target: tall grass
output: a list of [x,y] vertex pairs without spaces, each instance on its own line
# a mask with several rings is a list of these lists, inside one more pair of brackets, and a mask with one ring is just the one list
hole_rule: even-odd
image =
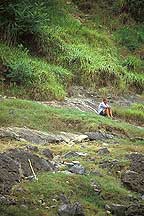
[[[6,76],[9,79],[17,84],[25,85],[30,84],[32,88],[32,95],[38,95],[33,97],[49,98],[63,98],[65,94],[65,86],[69,86],[73,82],[86,87],[90,87],[94,89],[105,87],[112,87],[121,93],[125,92],[129,89],[133,89],[139,93],[143,92],[143,77],[139,72],[141,69],[143,64],[135,59],[130,57],[123,61],[120,55],[116,45],[108,30],[102,30],[91,21],[84,22],[80,17],[81,13],[71,2],[70,6],[65,0],[44,1],[46,0],[36,1],[29,1],[25,0],[21,5],[20,1],[9,4],[6,10],[8,14],[12,13],[14,20],[4,16],[2,24],[2,29],[6,26],[6,30],[5,34],[10,38],[10,43],[15,37],[15,45],[22,44],[26,49],[21,49],[22,54],[19,53],[16,58],[8,59],[10,48],[2,62],[11,70]],[[138,35],[134,29],[136,37],[132,36],[130,29],[121,29],[115,33],[115,37],[116,41],[132,50],[140,46],[143,41],[143,31],[140,30]],[[34,56],[38,55],[40,59],[29,56],[32,55]],[[126,35],[128,31],[128,40]],[[7,43],[9,40],[7,37],[6,39]],[[71,74],[73,74],[73,80]]]
[[20,89],[20,87],[26,89],[26,91],[29,96],[30,97],[34,99],[39,99],[44,100],[53,98],[62,99],[65,95],[66,83],[70,82],[71,76],[71,72],[64,68],[60,66],[49,64],[45,61],[38,58],[31,57],[28,53],[28,51],[26,50],[9,47],[1,43],[0,48],[1,46],[0,53],[0,58],[3,65],[7,68],[6,72],[2,74],[2,79],[5,85],[8,84],[11,86],[15,86],[16,84]]

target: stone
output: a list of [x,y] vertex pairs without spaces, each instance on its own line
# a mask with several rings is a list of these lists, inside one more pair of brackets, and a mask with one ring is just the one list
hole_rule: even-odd
[[85,132],[85,134],[89,137],[87,138],[91,141],[98,140],[111,139],[115,137],[111,134],[106,133],[102,132],[98,132],[100,131],[96,132]]
[[110,152],[107,147],[103,147],[105,148],[100,148],[98,151],[99,156],[100,155],[109,154]]
[[111,208],[112,215],[113,214],[117,216],[125,216],[125,211],[127,210],[127,206],[118,204],[113,204],[110,206]]
[[7,152],[3,153],[0,154],[0,193],[3,194],[8,194],[10,191],[13,185],[14,185],[21,181],[22,178],[28,177],[33,175],[32,171],[29,164],[28,159],[30,159],[32,165],[35,172],[36,173],[40,171],[50,171],[54,170],[54,166],[48,161],[36,155],[31,152],[26,151],[22,149],[12,149]]
[[59,207],[58,212],[58,216],[85,216],[85,214],[83,208],[79,202],[75,202],[74,204],[63,204]]
[[129,205],[126,211],[125,212],[125,216],[143,216],[144,214],[144,204],[138,203],[134,203],[130,205]]
[[144,187],[143,180],[144,180],[142,175],[141,175],[137,172],[130,170],[128,170],[124,172],[122,176],[122,180],[123,184],[129,188],[130,189],[134,191],[144,193]]
[[13,199],[13,198],[6,196],[0,195],[0,205],[16,205],[16,200]]
[[102,190],[101,187],[98,183],[94,181],[94,182],[91,183],[91,187],[92,186],[94,190],[97,195],[101,195],[100,194]]
[[60,143],[64,142],[68,143],[72,142],[77,143],[81,142],[87,139],[88,137],[87,135],[83,134],[75,134],[71,133],[61,132],[58,134],[47,133],[45,132],[40,131],[27,128],[10,127],[8,128],[0,128],[0,138],[7,138],[14,139],[19,141],[23,140],[30,142],[34,144],[41,144],[56,143]]
[[52,151],[51,151],[48,149],[44,149],[42,152],[42,154],[46,157],[51,160],[53,159],[53,155]]
[[75,164],[77,165],[72,166],[69,170],[71,172],[76,174],[80,174],[81,175],[85,173],[85,168],[81,165]]
[[99,166],[100,168],[107,169],[111,172],[112,171],[116,172],[120,171],[123,167],[119,161],[115,159],[116,160],[104,160],[100,161]]

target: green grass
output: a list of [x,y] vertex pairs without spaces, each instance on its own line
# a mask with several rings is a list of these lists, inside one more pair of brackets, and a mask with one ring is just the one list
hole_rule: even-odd
[[[59,99],[63,99],[66,94],[66,90],[65,92],[66,85],[70,80],[72,76],[70,71],[60,66],[49,64],[45,61],[35,57],[36,58],[32,57],[28,54],[28,50],[24,49],[21,47],[18,49],[7,46],[3,44],[0,44],[0,58],[4,66],[7,67],[7,71],[4,76],[1,80],[1,92],[9,94],[12,96],[16,94],[16,95],[20,96],[22,95],[31,98],[39,100],[41,99],[44,100],[54,98]],[[5,84],[5,80],[9,80],[9,85],[7,85],[7,88],[3,88]],[[13,94],[10,92],[12,90]]]
[[143,125],[144,121],[144,105],[142,104],[133,104],[132,106],[127,108],[125,107],[115,107],[114,110],[114,115],[119,118],[124,119],[126,121],[133,122],[139,124],[139,125]]
[[136,136],[143,136],[143,129],[140,129],[135,126],[129,124],[125,122],[117,121],[97,115],[92,113],[86,112],[82,112],[72,109],[64,109],[54,108],[46,105],[42,105],[38,103],[24,100],[10,99],[6,99],[8,100],[1,101],[0,116],[1,126],[5,127],[10,126],[16,126],[21,127],[26,126],[31,128],[40,130],[45,131],[60,131],[77,132],[96,131],[100,129],[103,130],[111,130],[115,133],[133,137]]
[[[0,46],[1,50],[0,55],[1,63],[8,67],[8,72],[4,74],[6,80],[1,83],[1,93],[3,90],[5,94],[11,94],[10,92],[21,97],[36,99],[63,99],[68,90],[68,87],[75,83],[95,90],[100,87],[107,87],[114,92],[123,93],[129,90],[133,90],[139,93],[143,92],[144,81],[142,73],[143,64],[141,60],[137,61],[134,53],[133,58],[128,56],[126,62],[119,53],[120,44],[124,46],[133,46],[138,49],[143,43],[143,27],[141,26],[122,28],[113,35],[108,30],[108,28],[99,28],[100,21],[96,25],[93,19],[95,15],[93,12],[91,18],[85,19],[83,14],[72,2],[69,6],[65,0],[49,2],[43,0],[39,3],[25,0],[22,5],[19,1],[10,7],[16,19],[15,23],[4,17],[2,23],[7,29],[5,33],[8,37],[15,38],[15,42],[11,38],[9,42],[7,37],[6,43],[11,44],[19,48],[7,47],[2,44]],[[99,7],[99,2],[96,6],[97,16],[104,16],[102,10],[105,10]],[[106,7],[107,13],[113,13]],[[128,67],[134,67],[134,70],[129,70]],[[9,13],[8,6],[4,9]],[[24,5],[29,9],[23,10]],[[113,18],[110,16],[111,23]],[[38,55],[39,58],[33,57]],[[27,19],[30,20],[27,24]],[[10,81],[10,84],[6,81]],[[128,32],[128,37],[126,36]]]
[[[129,203],[128,196],[132,195],[137,198],[136,194],[129,191],[121,185],[119,178],[116,175],[115,177],[110,174],[105,170],[100,169],[95,162],[90,162],[86,157],[80,157],[79,160],[81,164],[85,167],[87,171],[94,170],[99,170],[103,175],[103,177],[96,176],[92,174],[88,175],[68,175],[61,173],[44,173],[38,175],[38,181],[29,182],[25,181],[21,183],[16,185],[13,189],[12,195],[17,198],[17,203],[16,207],[9,207],[3,211],[5,216],[10,214],[18,215],[20,211],[22,216],[29,215],[40,215],[51,216],[56,214],[58,207],[61,203],[59,198],[61,193],[65,194],[69,198],[72,203],[79,201],[82,205],[87,216],[90,215],[105,215],[105,211],[104,208],[105,204],[117,203],[125,205]],[[49,145],[49,149],[53,151],[55,155],[61,155],[70,150],[81,151],[88,152],[89,156],[93,157],[94,143],[92,145],[89,143],[85,143],[85,149],[81,148],[81,144],[76,145],[71,148],[69,145]],[[119,157],[119,161],[122,162],[119,154],[120,149],[124,149],[124,152],[121,151],[121,157],[131,152],[131,149],[125,148],[125,144],[120,143],[117,146],[118,151],[115,151],[115,145],[111,145],[109,148],[112,156],[113,152],[115,156]],[[94,182],[100,186],[102,191],[99,196],[94,192],[92,184]],[[27,207],[23,212],[22,210],[21,202],[22,204],[24,199]],[[76,156],[75,158],[65,159],[63,157],[63,161],[67,161],[77,160]],[[102,161],[105,157],[97,157],[97,162]],[[103,144],[97,144],[98,148]],[[25,192],[23,193],[19,192],[19,189]],[[133,144],[133,148],[137,147]],[[125,163],[125,166],[129,165]],[[93,163],[93,166],[90,165]]]

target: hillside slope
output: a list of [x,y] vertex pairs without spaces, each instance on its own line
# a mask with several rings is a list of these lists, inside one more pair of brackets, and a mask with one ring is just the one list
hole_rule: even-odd
[[70,93],[72,84],[81,85],[94,91],[101,88],[106,88],[109,93],[121,94],[130,91],[142,93],[144,84],[143,70],[144,66],[143,54],[144,34],[143,20],[134,20],[139,17],[132,9],[137,6],[130,5],[131,11],[125,9],[127,1],[122,1],[123,5],[119,0],[116,4],[111,1],[86,1],[87,0],[75,1],[56,0],[50,1],[41,0],[29,1],[26,0],[22,1],[9,0],[1,2],[1,22],[0,65],[0,78],[1,80],[0,87],[1,94],[4,94],[39,100],[49,100],[55,98],[60,100]]

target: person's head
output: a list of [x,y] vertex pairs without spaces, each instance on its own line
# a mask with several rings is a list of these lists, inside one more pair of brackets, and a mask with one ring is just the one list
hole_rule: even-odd
[[107,98],[103,98],[103,101],[105,104],[108,103],[108,99]]

